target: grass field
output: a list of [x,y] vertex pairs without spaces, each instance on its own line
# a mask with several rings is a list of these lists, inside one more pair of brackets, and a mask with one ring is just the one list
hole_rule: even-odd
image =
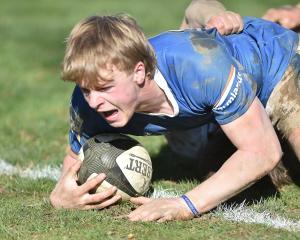
[[[164,30],[177,28],[183,15],[183,10],[190,0],[154,0],[150,1],[132,0],[88,0],[84,1],[32,0],[28,1],[14,0],[8,1],[0,0],[0,147],[0,239],[205,239],[300,239],[300,189],[295,185],[285,186],[276,196],[272,196],[242,209],[247,216],[240,216],[232,210],[227,211],[219,209],[200,218],[190,221],[161,224],[153,223],[131,223],[118,217],[129,212],[132,206],[125,204],[101,211],[69,211],[52,209],[48,201],[48,196],[55,184],[56,173],[62,161],[68,140],[68,104],[73,85],[60,80],[60,65],[64,51],[64,40],[74,24],[84,17],[94,14],[105,14],[125,12],[136,18],[148,36],[154,35]],[[244,15],[260,16],[267,8],[299,1],[251,0],[241,1],[223,0],[227,7]],[[138,138],[147,148],[155,161],[161,161],[161,170],[167,170],[169,166],[162,163],[170,161],[170,155],[165,148],[165,140],[161,137]],[[183,193],[198,182],[182,181],[176,184],[174,181],[160,180],[153,183],[155,187]],[[48,175],[44,178],[34,179],[33,175],[45,168]],[[269,224],[272,219],[280,223],[286,221],[287,227]],[[34,170],[32,175],[23,173],[29,169]],[[247,218],[252,219],[263,219],[245,223]]]

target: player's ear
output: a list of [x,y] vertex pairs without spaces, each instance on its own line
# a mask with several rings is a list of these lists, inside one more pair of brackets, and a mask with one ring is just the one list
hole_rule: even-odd
[[145,71],[145,66],[143,62],[139,61],[135,66],[134,69],[133,74],[134,72],[134,80],[138,85],[142,85],[144,83],[146,74]]

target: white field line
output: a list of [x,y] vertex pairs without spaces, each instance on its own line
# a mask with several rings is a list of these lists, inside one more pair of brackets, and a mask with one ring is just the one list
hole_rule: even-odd
[[[293,221],[283,217],[267,212],[269,211],[257,212],[255,211],[245,204],[243,202],[242,204],[229,206],[223,204],[212,213],[223,218],[227,220],[242,223],[262,224],[270,227],[280,229],[284,229],[290,231],[300,231],[300,221]],[[23,169],[12,165],[3,160],[0,159],[0,175],[17,175],[25,178],[36,179],[47,178],[56,181],[59,179],[60,173],[60,167],[49,166],[39,167],[40,166],[29,168]],[[164,197],[179,197],[182,193],[173,189],[165,189],[161,187],[157,187],[151,195],[151,197],[155,198]]]
[[219,206],[215,212],[215,214],[221,216],[225,219],[232,221],[239,222],[267,225],[267,226],[279,229],[283,229],[291,231],[300,231],[300,220],[294,221],[288,219],[271,213],[266,210],[262,212],[257,212],[252,209],[248,206],[243,203],[242,204],[229,206],[224,204]]
[[[221,205],[212,213],[223,218],[227,220],[241,223],[254,224],[261,224],[278,229],[284,229],[290,231],[300,231],[300,220],[296,221],[290,220],[286,218],[271,213],[266,210],[262,212],[257,212],[248,206],[244,202],[242,203],[229,206],[225,204]],[[154,191],[151,197],[157,198],[162,197],[178,197],[183,193],[169,189],[158,188],[153,190]]]
[[58,167],[50,166],[38,167],[40,166],[29,168],[23,169],[19,167],[14,166],[10,164],[5,161],[0,159],[0,175],[18,175],[25,178],[36,179],[46,178],[49,179],[57,181],[59,179],[60,173],[60,168]]

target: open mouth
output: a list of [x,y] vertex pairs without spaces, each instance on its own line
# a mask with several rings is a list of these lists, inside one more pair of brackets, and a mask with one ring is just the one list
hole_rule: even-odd
[[109,111],[101,112],[101,113],[106,120],[109,121],[115,120],[114,119],[116,116],[118,112],[118,110],[111,110]]

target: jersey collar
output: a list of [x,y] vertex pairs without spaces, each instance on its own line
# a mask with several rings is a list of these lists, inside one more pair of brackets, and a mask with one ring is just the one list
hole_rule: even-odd
[[173,117],[177,116],[179,112],[179,107],[168,85],[166,80],[158,68],[155,70],[154,80],[157,84],[163,91],[166,95],[166,96],[170,103],[173,109],[173,114],[157,113],[150,113],[150,115],[164,116]]

